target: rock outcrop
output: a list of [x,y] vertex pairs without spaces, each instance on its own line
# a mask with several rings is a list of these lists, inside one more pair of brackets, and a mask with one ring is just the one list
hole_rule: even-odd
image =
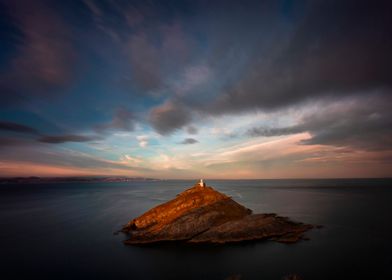
[[285,217],[281,217],[274,214],[252,214],[252,211],[239,204],[227,196],[207,186],[196,184],[195,186],[181,193],[174,199],[151,209],[139,217],[132,220],[123,227],[122,231],[130,236],[124,244],[145,244],[168,241],[180,241],[190,243],[223,243],[267,239],[288,243],[293,243],[302,239],[305,232],[313,227],[312,225],[294,222]]

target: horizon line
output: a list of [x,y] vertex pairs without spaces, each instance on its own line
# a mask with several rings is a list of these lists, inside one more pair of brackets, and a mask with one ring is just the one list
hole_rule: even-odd
[[[165,181],[166,180],[198,180],[201,178],[161,178],[138,176],[133,176],[111,175],[99,175],[65,176],[37,176],[31,175],[33,176],[0,176],[0,180],[3,179],[12,179],[18,178],[22,179],[35,178],[43,179],[58,178],[101,178],[115,178],[144,179],[149,179]],[[212,178],[204,177],[203,180],[324,180],[347,179],[392,179],[392,176],[388,177],[304,177],[270,178],[232,178],[228,179],[222,178]]]

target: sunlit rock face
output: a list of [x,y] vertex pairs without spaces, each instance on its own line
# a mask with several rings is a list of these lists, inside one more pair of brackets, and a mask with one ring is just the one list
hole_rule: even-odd
[[302,239],[304,232],[312,228],[312,226],[291,221],[287,218],[281,217],[274,214],[252,214],[252,211],[239,204],[226,195],[219,192],[208,186],[197,184],[195,186],[181,193],[174,199],[151,209],[139,217],[135,218],[125,225],[122,231],[129,234],[129,239],[124,242],[128,244],[144,244],[168,241],[180,241],[190,243],[222,243],[264,239],[272,239],[281,242],[292,243]]

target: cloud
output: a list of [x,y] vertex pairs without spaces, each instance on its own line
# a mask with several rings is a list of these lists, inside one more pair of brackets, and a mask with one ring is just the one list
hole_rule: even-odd
[[199,90],[203,88],[203,86],[208,85],[213,75],[210,68],[205,64],[198,65],[192,65],[187,67],[184,72],[180,79],[178,79],[173,87],[175,92],[177,95],[186,97],[188,95],[192,95],[192,92]]
[[[209,44],[209,63],[204,67],[190,66],[184,69],[188,82],[181,86],[185,88],[203,83],[210,84],[209,88],[181,95],[177,93],[179,87],[175,87],[168,102],[176,103],[178,107],[170,111],[188,112],[188,116],[195,114],[207,116],[234,115],[256,111],[271,112],[300,105],[306,102],[333,98],[337,100],[366,94],[373,90],[391,90],[392,82],[389,69],[392,62],[392,39],[390,35],[392,31],[390,16],[391,5],[387,0],[376,3],[367,1],[333,1],[307,2],[289,12],[293,18],[289,18],[289,26],[285,24],[286,18],[282,19],[282,12],[276,3],[267,1],[260,4],[263,9],[251,9],[253,4],[246,9],[240,9],[233,1],[227,5],[237,7],[236,11],[222,14],[218,13],[215,5],[206,5],[211,11],[206,17],[206,22],[212,26],[206,34]],[[164,114],[157,113],[151,124],[160,134],[168,134],[191,123],[195,119],[188,117],[177,122],[164,120]],[[207,79],[212,73],[219,73],[219,83],[214,84],[216,79]],[[160,105],[157,110],[166,106]]]
[[124,162],[128,162],[136,164],[139,164],[143,162],[143,159],[129,155],[127,155],[127,154],[123,156],[119,159]]
[[258,140],[248,141],[242,143],[219,149],[214,153],[208,154],[202,157],[203,164],[208,167],[214,165],[219,165],[225,163],[233,163],[250,162],[274,160],[291,157],[296,158],[300,157],[302,159],[302,154],[318,150],[318,147],[302,146],[297,145],[298,141],[309,138],[308,133],[301,133],[303,134],[294,135],[281,139],[275,139],[263,141]]
[[187,133],[190,134],[194,135],[198,133],[198,129],[194,126],[190,125],[192,126],[188,126],[186,129]]
[[266,137],[288,135],[306,132],[310,133],[311,138],[301,141],[302,144],[311,145],[322,145],[343,146],[367,150],[387,150],[392,149],[392,134],[391,130],[392,124],[392,114],[389,107],[392,101],[390,97],[381,97],[373,96],[354,100],[350,99],[343,101],[326,104],[318,105],[316,111],[305,114],[298,124],[285,127],[257,127],[249,129],[247,134],[251,136],[264,136]]
[[31,127],[21,124],[13,122],[10,122],[0,121],[0,130],[4,130],[6,131],[22,133],[33,134],[38,134],[38,131],[35,129]]
[[364,176],[385,176],[390,168],[391,156],[392,151],[360,151],[349,148],[321,145],[297,145],[302,141],[311,138],[310,133],[298,133],[300,134],[291,135],[284,137],[251,139],[247,141],[232,145],[215,149],[211,152],[198,153],[193,155],[196,161],[191,161],[193,166],[197,166],[206,176],[225,178],[311,178],[345,177]]
[[158,89],[162,84],[161,70],[159,62],[161,58],[158,49],[152,43],[147,40],[147,35],[143,33],[139,33],[131,37],[128,44],[129,48],[130,55],[130,59],[132,70],[132,77],[135,82],[142,88],[146,90],[151,90]]
[[[391,6],[388,1],[375,2],[363,1],[319,1],[309,3],[305,10],[303,21],[298,22],[295,26],[291,36],[284,37],[285,33],[281,32],[282,36],[272,39],[273,46],[261,55],[254,53],[250,53],[252,57],[239,81],[226,89],[205,109],[213,114],[232,113],[247,111],[254,109],[269,111],[300,103],[307,100],[334,96],[339,98],[378,88],[391,88],[392,80],[388,70],[392,62],[392,54],[388,50],[392,47],[391,26],[390,16]],[[263,50],[263,40],[256,43]]]
[[180,144],[185,144],[185,145],[198,143],[199,141],[193,138],[188,138],[184,139],[181,143],[180,141]]
[[150,111],[149,120],[156,131],[162,135],[167,135],[172,133],[176,130],[181,128],[190,122],[191,118],[191,112],[186,109],[183,105],[172,101],[168,101],[163,104],[159,106],[154,108]]
[[[193,49],[195,40],[184,31],[182,24],[176,17],[169,21],[157,16],[157,13],[162,12],[157,7],[151,8],[145,8],[127,7],[122,16],[125,17],[127,23],[131,25],[132,31],[126,34],[126,41],[124,51],[129,60],[131,73],[130,74],[132,88],[136,88],[138,91],[142,90],[143,94],[152,95],[161,94],[169,88],[170,80],[181,75],[189,62]],[[134,16],[135,21],[130,20],[128,16]],[[202,80],[202,73],[198,74]],[[144,14],[140,14],[142,9]],[[144,6],[149,6],[149,3]]]
[[87,7],[95,16],[99,17],[103,14],[102,13],[100,9],[93,0],[83,0],[83,2]]
[[[86,174],[125,174],[132,175],[132,172],[151,172],[149,168],[135,166],[132,162],[117,161],[109,160],[72,150],[54,150],[49,146],[37,143],[34,146],[12,147],[0,150],[0,174],[10,174],[11,169],[17,174],[32,175],[30,174],[40,174],[51,175],[55,174],[50,171],[51,168],[60,169],[67,169],[69,174],[83,173]],[[19,165],[19,169],[25,166],[27,170],[16,170]],[[40,168],[39,172],[35,173],[36,168]],[[46,169],[42,167],[48,167]]]
[[[59,144],[69,142],[86,142],[96,140],[101,138],[96,135],[87,135],[73,134],[51,135],[47,135],[38,131],[34,128],[19,123],[11,122],[0,121],[0,130],[11,132],[21,133],[40,137],[36,141],[43,143],[55,144]],[[5,138],[2,138],[0,142],[0,146],[11,145],[30,145],[32,141],[29,139]]]
[[145,135],[140,135],[136,137],[139,143],[139,146],[143,148],[147,147],[148,143],[149,137]]
[[[214,177],[217,169],[229,176],[240,174],[232,171],[257,173],[270,165],[277,164],[276,172],[290,168],[289,164],[331,161],[342,158],[353,161],[353,154],[386,153],[391,149],[391,126],[389,108],[391,91],[392,39],[391,4],[387,1],[349,1],[328,0],[287,3],[292,1],[252,1],[245,4],[234,1],[192,1],[175,5],[154,1],[130,2],[86,0],[70,5],[44,0],[27,5],[25,1],[4,1],[1,23],[2,44],[0,83],[1,107],[10,105],[0,126],[2,155],[10,148],[18,162],[35,160],[43,166],[69,164],[86,170],[91,163],[92,168],[117,168],[115,163],[97,161],[85,156],[61,155],[51,158],[51,153],[67,148],[61,143],[78,142],[99,147],[88,151],[114,158],[133,153],[120,159],[122,166],[139,164],[137,155],[143,154],[143,165],[148,166],[158,154],[163,154],[155,163],[155,170],[172,169],[175,177],[177,169],[203,173],[211,166],[218,167],[210,173]],[[183,152],[192,148],[179,145],[196,143],[198,129],[203,129],[203,142],[197,145],[198,153],[206,155],[196,158]],[[152,129],[165,137],[177,132],[176,140],[154,142]],[[284,144],[277,142],[264,146],[262,142],[290,138],[292,142]],[[243,142],[243,146],[224,151],[225,147]],[[82,79],[75,79],[80,71],[86,72]],[[136,147],[129,147],[132,136],[136,142]],[[51,100],[63,92],[62,100]],[[103,122],[99,113],[110,117]],[[201,167],[203,159],[211,161]],[[300,169],[294,166],[291,175]],[[124,107],[112,112],[120,104]],[[380,162],[385,158],[374,156]]]
[[68,86],[73,76],[74,71],[73,66],[75,59],[75,50],[71,39],[70,32],[60,15],[56,15],[52,9],[42,1],[38,1],[31,5],[27,5],[19,1],[7,1],[6,6],[6,10],[18,32],[13,35],[20,39],[14,45],[15,54],[8,64],[8,69],[1,74],[0,90],[2,91],[3,99],[3,105],[12,104],[16,102],[23,102],[33,97],[47,97]]
[[278,136],[294,134],[305,132],[307,130],[301,125],[295,125],[297,126],[285,127],[278,128],[262,127],[254,127],[248,130],[247,134],[254,137],[261,136],[269,137],[274,136]]
[[172,155],[164,153],[160,153],[159,156],[158,156],[154,158],[149,161],[149,166],[157,170],[178,171],[184,170],[188,170],[190,169],[192,165],[189,161],[185,160],[183,156],[181,155]]
[[11,147],[14,146],[22,146],[31,145],[32,143],[32,142],[27,140],[16,138],[5,137],[1,137],[0,140],[0,149],[5,148]]
[[69,142],[87,142],[95,140],[97,140],[97,136],[86,135],[68,134],[64,134],[66,135],[48,136],[44,136],[38,139],[39,142],[54,144],[59,144]]
[[118,108],[113,117],[112,121],[102,124],[96,126],[95,129],[96,131],[101,133],[110,130],[132,131],[134,130],[135,126],[135,117],[131,112],[124,108],[120,107],[121,108]]

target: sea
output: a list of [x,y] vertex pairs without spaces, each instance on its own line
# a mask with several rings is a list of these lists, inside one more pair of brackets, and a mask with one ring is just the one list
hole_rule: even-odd
[[313,180],[207,180],[207,184],[226,194],[255,213],[275,213],[295,220],[324,227],[307,232],[308,240],[292,244],[283,244],[271,241],[262,241],[220,245],[190,245],[174,243],[151,246],[127,246],[121,242],[127,238],[124,234],[113,234],[131,219],[140,215],[149,209],[172,198],[177,194],[194,185],[195,180],[176,180],[121,182],[6,184],[0,185],[0,279],[192,279],[236,279],[279,280],[293,274],[304,280],[330,279],[392,279],[392,179],[319,179]]

